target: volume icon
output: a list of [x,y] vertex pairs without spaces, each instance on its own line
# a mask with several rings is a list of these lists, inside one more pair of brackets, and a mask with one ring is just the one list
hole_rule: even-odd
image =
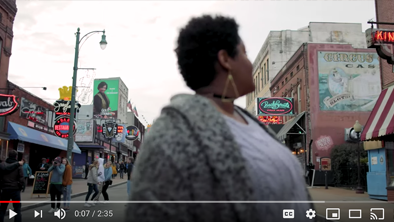
[[42,210],[39,211],[41,212],[39,212],[35,210],[34,211],[34,218],[35,218],[39,216],[40,216],[41,219],[42,217]]
[[64,219],[66,215],[66,211],[64,209],[60,209],[54,212],[54,216],[57,217],[62,220]]

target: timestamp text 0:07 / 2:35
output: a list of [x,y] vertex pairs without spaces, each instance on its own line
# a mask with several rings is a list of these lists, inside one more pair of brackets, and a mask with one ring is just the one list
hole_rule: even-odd
[[113,210],[79,210],[75,210],[74,212],[74,216],[77,217],[85,218],[88,217],[96,217],[98,218],[113,217]]

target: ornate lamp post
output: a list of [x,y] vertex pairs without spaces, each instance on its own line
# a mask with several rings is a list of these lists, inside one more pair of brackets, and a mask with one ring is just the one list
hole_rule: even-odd
[[356,122],[353,127],[354,131],[357,135],[357,141],[358,145],[357,148],[358,158],[357,162],[358,170],[358,185],[356,189],[356,193],[359,194],[363,194],[364,192],[363,188],[361,186],[361,166],[360,161],[361,157],[360,144],[360,133],[362,130],[362,125],[356,119]]
[[76,82],[77,78],[78,63],[79,53],[79,46],[82,40],[88,35],[94,33],[103,33],[102,38],[100,42],[100,46],[103,51],[106,48],[107,44],[105,32],[105,30],[101,31],[93,31],[88,33],[81,38],[80,37],[80,28],[77,29],[76,38],[75,55],[74,59],[73,76],[72,90],[71,101],[70,114],[69,129],[69,133],[67,151],[67,157],[71,163],[71,160],[72,152],[74,141],[73,131],[74,127],[75,103]]

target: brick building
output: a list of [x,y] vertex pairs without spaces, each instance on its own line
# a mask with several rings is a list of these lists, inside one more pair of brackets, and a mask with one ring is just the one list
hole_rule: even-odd
[[[29,164],[34,172],[37,170],[38,163],[41,163],[41,158],[46,158],[51,160],[58,156],[66,157],[67,140],[54,136],[53,129],[54,106],[31,94],[25,90],[9,81],[7,83],[7,87],[11,94],[16,96],[18,98],[19,110],[7,116],[2,117],[6,123],[4,129],[9,135],[9,139],[5,146],[1,150],[1,155],[2,159],[6,158],[8,151],[13,149],[18,151],[18,159],[24,158]],[[80,153],[79,148],[74,144],[73,153]]]
[[394,8],[394,1],[390,0],[375,0],[375,5],[377,24],[372,24],[372,27],[366,31],[368,47],[375,48],[380,57],[381,83],[382,91],[371,114],[362,131],[360,140],[364,141],[364,149],[368,151],[368,156],[369,172],[367,173],[368,193],[370,198],[383,200],[394,201],[394,111],[394,53],[394,15],[392,11]]
[[[9,94],[9,90],[7,89],[7,85],[9,62],[12,48],[13,32],[13,23],[17,12],[16,1],[14,0],[2,0],[0,3],[0,94]],[[4,127],[5,125],[5,121],[3,116],[0,116],[0,151],[4,147],[6,147],[9,136],[5,131]]]
[[272,81],[270,89],[273,97],[294,97],[295,116],[284,117],[285,124],[277,135],[299,158],[304,166],[308,163],[313,163],[318,170],[319,166],[318,160],[322,157],[329,157],[332,147],[344,143],[345,129],[353,126],[357,119],[362,125],[366,122],[380,92],[379,57],[374,49],[358,49],[349,44],[331,44],[303,43]]
[[365,34],[364,34],[361,23],[344,23],[322,22],[310,22],[308,26],[295,30],[270,31],[253,63],[253,77],[255,85],[255,91],[246,96],[246,109],[255,116],[256,104],[256,98],[261,97],[268,97],[272,96],[270,90],[270,82],[274,79],[277,74],[299,48],[301,44],[305,42],[314,43],[324,43],[328,42],[333,43],[346,43],[350,44],[355,48],[366,48]]

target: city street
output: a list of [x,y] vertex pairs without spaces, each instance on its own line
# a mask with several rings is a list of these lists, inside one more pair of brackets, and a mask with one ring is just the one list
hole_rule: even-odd
[[[125,208],[125,203],[112,203],[98,204],[93,207],[84,207],[84,203],[70,203],[70,210],[66,212],[66,216],[60,221],[65,222],[71,222],[86,221],[86,219],[94,219],[94,221],[107,221],[112,219],[117,220],[123,219],[124,217],[126,206]],[[50,209],[50,205],[44,205],[46,206],[36,207],[38,208],[22,211],[22,218],[24,221],[35,222],[50,222],[58,220],[61,220],[52,213],[47,213]],[[127,195],[126,184],[122,184],[108,189],[109,199],[115,201],[127,201]],[[85,195],[72,198],[72,201],[85,201]],[[42,219],[40,215],[34,217],[36,211],[40,214],[42,210]],[[6,216],[5,221],[8,221],[8,216]],[[99,200],[103,200],[102,194]],[[9,220],[9,221],[13,221],[13,218]],[[76,217],[77,214],[80,217]]]

